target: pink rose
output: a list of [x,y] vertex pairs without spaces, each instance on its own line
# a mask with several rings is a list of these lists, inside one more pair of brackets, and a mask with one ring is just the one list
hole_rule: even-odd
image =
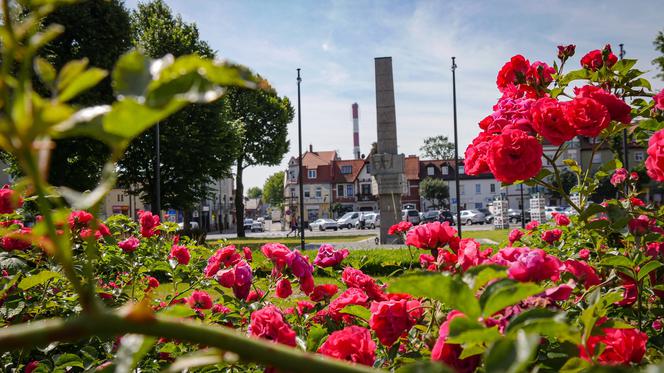
[[179,264],[183,265],[187,265],[190,261],[191,257],[189,250],[185,246],[177,245],[173,245],[169,254],[169,259],[175,259]]
[[349,254],[348,249],[343,249],[336,251],[332,245],[324,244],[319,247],[318,253],[313,263],[313,264],[323,268],[327,267],[331,267],[340,264],[342,260],[346,258]]
[[657,109],[664,111],[664,89],[657,94],[653,97],[653,100],[655,104],[654,107]]
[[296,334],[285,321],[281,312],[274,306],[271,305],[256,311],[251,314],[251,320],[249,329],[250,335],[294,347],[296,346]]
[[664,129],[654,132],[654,135],[649,139],[647,152],[648,156],[645,163],[648,176],[657,181],[664,182]]
[[617,168],[619,169],[616,169],[610,180],[610,183],[615,187],[623,183],[627,180],[628,176],[628,172],[626,169],[622,168]]
[[276,294],[278,297],[284,299],[289,297],[292,293],[292,289],[291,284],[289,280],[285,278],[283,278],[277,282],[276,289]]

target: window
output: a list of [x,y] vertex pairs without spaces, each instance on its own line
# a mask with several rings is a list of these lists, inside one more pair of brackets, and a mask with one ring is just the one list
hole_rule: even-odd
[[354,195],[354,191],[353,184],[347,184],[346,187],[346,196],[348,197],[352,197]]
[[496,191],[496,184],[492,183],[490,185],[490,191],[491,193],[495,193]]
[[322,189],[319,185],[318,187],[316,187],[315,195],[317,198],[321,198],[322,196]]
[[309,198],[310,196],[310,192],[308,187],[304,188],[304,196],[305,198]]
[[124,202],[124,195],[122,194],[118,194],[117,199],[118,202]]
[[352,165],[342,165],[341,168],[341,173],[344,174],[351,174],[352,172]]
[[295,188],[290,188],[290,196],[294,196],[295,194]]
[[634,153],[634,160],[638,162],[640,162],[644,160],[644,155],[642,151],[638,151]]
[[592,159],[592,163],[596,164],[597,163],[601,163],[601,154],[594,154]]
[[366,195],[370,195],[371,193],[371,184],[370,184],[364,183],[366,184],[361,184],[361,194]]
[[477,194],[481,194],[481,184],[475,184],[475,193]]
[[435,170],[434,166],[428,166],[427,169],[427,175],[429,176],[433,176],[435,174]]
[[459,174],[464,174],[464,167],[465,166],[461,165],[459,167]]
[[343,197],[344,195],[344,186],[340,184],[340,185],[337,186],[337,197]]
[[443,166],[442,169],[442,174],[444,175],[448,175],[449,173],[449,166]]
[[317,170],[308,170],[308,178],[311,179],[315,179],[317,176]]
[[366,172],[369,174],[371,174],[371,167],[370,163],[367,163],[366,166]]
[[463,195],[465,194],[465,185],[460,185],[459,191],[460,189],[460,194]]
[[482,204],[483,203],[475,203],[475,208],[476,208],[478,209],[483,207]]
[[289,175],[290,179],[293,179],[291,180],[295,179],[295,175],[294,171],[289,171]]

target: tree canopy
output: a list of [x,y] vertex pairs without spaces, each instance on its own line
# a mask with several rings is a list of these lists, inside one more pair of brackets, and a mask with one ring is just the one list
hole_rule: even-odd
[[281,206],[284,201],[284,179],[285,175],[284,171],[280,171],[271,175],[265,182],[263,188],[263,197],[265,202],[273,206]]
[[447,207],[447,201],[449,197],[449,187],[443,179],[427,177],[420,184],[420,195],[426,199],[431,200],[435,207]]
[[263,194],[263,190],[259,187],[252,187],[248,189],[247,194],[248,198],[254,199],[255,198],[261,198]]
[[[191,105],[160,123],[161,199],[162,208],[190,209],[208,194],[210,181],[228,174],[238,149],[238,129],[233,122],[224,120],[222,116],[223,103],[218,101],[208,104]],[[195,24],[184,22],[179,15],[173,15],[169,7],[162,0],[156,0],[148,3],[140,3],[137,10],[131,13],[131,25],[134,44],[153,57],[160,57],[170,53],[176,57],[187,54],[196,54],[206,57],[214,57],[215,54],[206,42],[201,40]],[[155,181],[154,168],[156,155],[155,148],[155,131],[147,131],[134,140],[119,164],[119,180],[122,185],[135,187],[133,193],[141,196],[144,201],[155,207]]]
[[656,51],[657,51],[661,54],[652,61],[655,66],[660,69],[660,73],[656,76],[661,79],[664,79],[664,31],[659,31],[653,43],[655,47]]
[[[266,81],[262,83],[263,89],[251,90],[236,88],[230,88],[223,100],[224,104],[224,116],[228,122],[238,123],[241,128],[240,145],[235,162],[236,168],[236,194],[235,198],[237,221],[244,221],[244,201],[243,170],[247,167],[257,165],[278,165],[289,150],[289,143],[287,139],[287,125],[292,121],[294,112],[292,105],[287,97],[279,97],[276,91],[269,86]],[[237,224],[237,236],[244,237],[244,231],[242,224]]]
[[454,143],[449,141],[447,137],[442,135],[435,136],[424,138],[424,143],[420,150],[423,157],[429,159],[453,159],[455,154],[454,151]]

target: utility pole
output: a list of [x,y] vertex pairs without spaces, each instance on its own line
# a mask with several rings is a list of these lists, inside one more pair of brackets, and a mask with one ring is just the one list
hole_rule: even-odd
[[303,188],[303,174],[302,151],[302,140],[301,117],[301,101],[300,86],[302,80],[300,76],[300,68],[297,68],[297,83],[298,105],[298,134],[299,156],[299,170],[298,174],[299,190],[300,214],[300,235],[301,243],[300,245],[301,251],[304,251],[305,240],[304,225],[304,211]]
[[452,65],[453,87],[453,108],[454,130],[455,161],[455,183],[456,191],[457,213],[456,211],[457,219],[457,228],[460,239],[462,236],[462,228],[460,204],[460,193],[459,170],[458,142],[457,118],[456,95],[455,72],[457,66],[455,62],[455,57],[452,57]]
[[161,218],[161,199],[160,164],[160,125],[158,122],[155,128],[155,151],[156,155],[154,171],[155,173],[155,205],[153,208],[153,212]]
[[[628,133],[627,129],[623,129],[623,167],[627,170],[629,170],[628,143]],[[621,43],[619,44],[620,50],[619,54],[620,60],[623,60],[623,58],[626,53],[624,49],[624,45],[625,44]]]

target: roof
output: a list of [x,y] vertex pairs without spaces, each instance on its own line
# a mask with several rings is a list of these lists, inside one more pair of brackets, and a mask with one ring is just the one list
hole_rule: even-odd
[[[351,160],[338,160],[333,163],[334,183],[352,183],[356,180],[364,166],[366,161],[362,159],[355,159]],[[342,166],[349,166],[349,164],[352,168],[352,172],[349,174],[342,174],[341,170]]]
[[405,158],[404,165],[404,173],[407,180],[419,180],[420,164],[419,157],[415,156],[409,156]]
[[261,202],[260,198],[249,198],[245,203],[245,209],[248,210],[257,210],[261,203],[259,202]]
[[303,165],[307,168],[312,169],[322,165],[330,165],[337,157],[336,151],[324,151],[312,152],[308,151],[303,154]]

